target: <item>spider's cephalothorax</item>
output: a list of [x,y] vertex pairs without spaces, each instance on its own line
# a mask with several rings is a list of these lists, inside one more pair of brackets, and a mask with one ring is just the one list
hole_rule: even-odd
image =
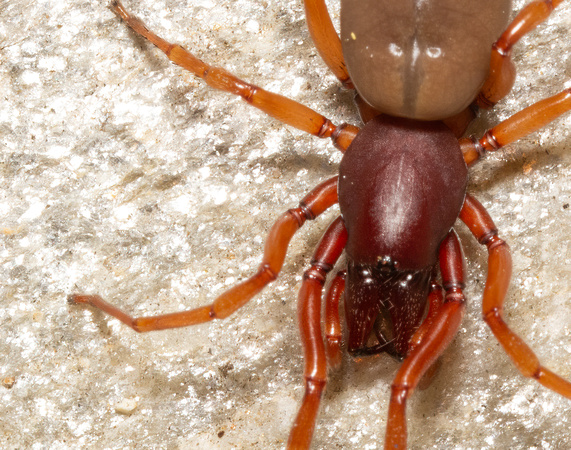
[[[394,356],[405,357],[408,351],[408,342],[422,321],[432,273],[438,261],[438,247],[452,227],[462,207],[467,180],[467,169],[456,138],[442,122],[422,122],[385,116],[377,116],[366,124],[344,154],[339,171],[339,204],[348,235],[345,251],[349,261],[344,302],[349,336],[348,351],[359,353],[385,350]],[[366,344],[373,330],[379,341],[372,349]]]

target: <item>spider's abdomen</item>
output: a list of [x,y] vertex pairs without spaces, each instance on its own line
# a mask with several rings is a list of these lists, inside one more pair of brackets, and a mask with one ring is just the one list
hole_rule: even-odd
[[340,208],[348,233],[346,252],[355,263],[375,265],[384,259],[393,262],[401,270],[422,270],[436,263],[438,247],[455,222],[463,203],[467,179],[467,169],[457,140],[449,129],[440,122],[420,122],[383,116],[379,116],[366,124],[347,150],[341,161],[338,186]]
[[351,79],[361,97],[378,111],[395,116],[424,120],[440,120],[457,114],[469,105],[475,98],[488,75],[492,45],[506,27],[511,7],[510,0],[373,0],[341,0],[341,36],[344,57]]

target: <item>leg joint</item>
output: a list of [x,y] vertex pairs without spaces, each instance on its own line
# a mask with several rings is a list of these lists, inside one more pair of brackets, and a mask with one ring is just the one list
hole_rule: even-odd
[[243,88],[244,92],[240,94],[245,101],[250,104],[254,103],[253,102],[253,99],[257,92],[257,87],[252,85],[248,83],[244,83]]
[[445,297],[445,302],[447,303],[454,302],[461,303],[465,303],[465,297],[463,293],[462,288],[454,288],[449,290],[448,292],[448,288]]
[[287,214],[291,215],[298,223],[299,227],[300,227],[304,224],[306,220],[311,220],[315,218],[307,206],[301,204],[298,208],[287,210]]
[[396,383],[391,384],[391,402],[393,401],[399,404],[404,404],[409,396],[409,394],[411,391],[409,385],[404,385]]
[[316,393],[320,396],[327,383],[326,378],[322,378],[313,376],[305,376],[306,386],[306,393]]
[[493,150],[491,151],[497,150],[503,146],[498,143],[498,142],[492,131],[493,130],[488,130],[483,137],[479,141],[482,146],[485,150]]
[[322,138],[330,137],[334,132],[336,127],[335,127],[329,119],[325,119],[317,134],[317,137]]
[[303,279],[306,280],[313,280],[317,282],[323,286],[325,282],[326,278],[326,274],[330,271],[332,267],[330,265],[313,261],[310,268],[304,272]]
[[489,324],[491,323],[489,322],[503,322],[502,316],[503,310],[503,308],[499,307],[493,307],[493,308],[489,310],[484,312],[483,317],[484,321]]
[[[478,159],[481,159],[486,155],[487,151],[477,138],[473,137],[469,138],[473,145],[475,150],[476,151],[478,155]],[[490,107],[494,106],[494,105],[490,103]],[[484,101],[488,101],[485,98]]]
[[507,243],[503,240],[497,236],[496,232],[491,236],[490,237],[484,244],[488,247],[488,252],[490,252],[497,247],[503,246],[507,247]]
[[497,238],[497,230],[496,228],[492,228],[481,236],[479,237],[478,241],[481,245],[485,245],[487,246],[495,239],[493,238]]
[[258,272],[260,275],[264,274],[268,276],[269,280],[268,282],[274,281],[278,277],[278,273],[277,273],[271,268],[270,264],[264,263],[260,265]]

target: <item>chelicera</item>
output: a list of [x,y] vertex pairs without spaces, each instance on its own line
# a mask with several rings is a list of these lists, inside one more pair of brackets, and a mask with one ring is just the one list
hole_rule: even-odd
[[[342,332],[339,304],[343,297],[348,351],[355,356],[386,353],[403,362],[391,386],[385,449],[406,448],[406,403],[424,375],[428,375],[458,330],[464,311],[464,262],[461,245],[453,227],[458,217],[488,251],[488,274],[483,296],[483,317],[520,372],[567,398],[571,398],[571,384],[542,366],[531,349],[503,321],[503,304],[511,274],[510,252],[484,207],[466,191],[468,168],[489,151],[495,151],[531,133],[571,109],[571,89],[532,105],[490,129],[481,138],[461,138],[479,108],[489,108],[509,93],[516,75],[510,56],[512,45],[543,21],[562,0],[546,0],[529,3],[509,25],[510,0],[459,1],[435,0],[400,2],[374,0],[341,0],[341,38],[337,37],[323,0],[304,0],[310,33],[323,59],[346,88],[355,90],[356,101],[364,124],[361,128],[347,124],[337,125],[311,109],[243,81],[220,69],[208,65],[177,45],[172,45],[150,31],[118,1],[112,3],[113,10],[136,32],[161,49],[173,61],[206,81],[211,86],[243,97],[249,103],[285,123],[322,138],[330,138],[343,153],[338,176],[325,181],[303,198],[298,207],[285,212],[271,228],[258,273],[219,296],[212,304],[187,311],[156,316],[133,318],[96,295],[71,294],[71,302],[89,304],[110,314],[140,332],[188,326],[228,317],[279,275],[290,239],[305,222],[313,219],[338,202],[342,213],[327,229],[305,273],[298,301],[299,323],[305,358],[305,394],[289,437],[288,448],[309,448],[322,394],[327,382],[327,368],[340,365]],[[322,296],[326,278],[344,251],[347,263],[335,273],[325,297],[324,334],[322,330]]]

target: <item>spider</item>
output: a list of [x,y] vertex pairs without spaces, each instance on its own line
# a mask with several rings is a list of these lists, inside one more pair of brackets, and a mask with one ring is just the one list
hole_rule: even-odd
[[[536,130],[571,109],[570,89],[533,105],[497,125],[478,138],[460,138],[479,107],[491,107],[510,91],[515,75],[510,56],[512,45],[546,18],[561,1],[540,1],[529,4],[506,29],[510,1],[462,4],[463,15],[480,18],[458,26],[455,14],[446,14],[448,2],[423,2],[411,10],[386,3],[380,11],[383,22],[373,23],[369,7],[357,7],[349,0],[343,2],[341,41],[334,32],[323,1],[305,1],[309,29],[321,56],[346,88],[356,89],[356,100],[365,126],[361,128],[346,124],[334,125],[329,119],[293,101],[247,83],[222,70],[211,67],[187,51],[156,36],[116,0],[112,9],[138,34],[148,39],[177,63],[205,80],[211,86],[240,96],[269,115],[320,138],[329,138],[344,153],[339,176],[325,181],[309,193],[297,207],[284,213],[271,229],[258,273],[219,296],[212,304],[188,311],[157,316],[133,318],[96,295],[72,294],[72,303],[86,303],[105,311],[140,332],[187,326],[228,317],[278,276],[290,238],[308,220],[312,220],[338,202],[342,213],[327,229],[304,276],[298,302],[299,322],[305,357],[305,394],[289,438],[289,448],[309,448],[322,394],[327,382],[327,368],[340,365],[342,336],[339,303],[343,296],[348,352],[356,356],[386,353],[403,362],[392,385],[385,447],[406,448],[406,403],[424,375],[428,375],[458,330],[465,308],[463,254],[453,226],[458,217],[489,252],[489,270],[483,301],[484,318],[521,373],[571,399],[571,384],[542,366],[527,345],[503,321],[503,303],[511,272],[511,257],[490,216],[474,197],[466,193],[467,169],[489,151],[495,151]],[[344,250],[347,265],[333,274],[332,285],[325,295],[325,334],[321,330],[321,302],[325,280]],[[446,34],[433,37],[435,19]],[[450,39],[454,32],[472,39]]]

